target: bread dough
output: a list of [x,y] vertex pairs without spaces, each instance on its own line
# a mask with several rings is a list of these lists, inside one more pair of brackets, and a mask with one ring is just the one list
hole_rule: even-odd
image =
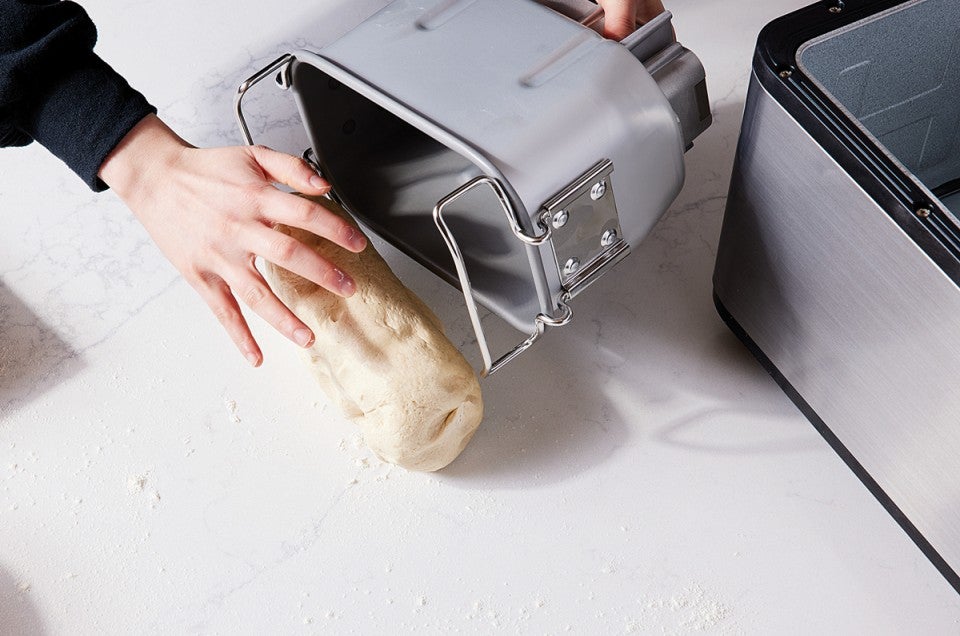
[[[308,245],[350,275],[356,283],[356,293],[346,300],[303,278],[270,263],[265,263],[267,278],[278,297],[315,333],[316,341],[308,351],[310,367],[326,394],[361,428],[366,444],[383,460],[412,470],[433,471],[445,467],[461,453],[482,419],[483,408],[479,383],[471,366],[444,334],[442,324],[432,311],[396,277],[371,243],[358,255],[303,230],[278,225],[277,229]],[[347,214],[328,200],[316,199],[326,207],[352,221]]]

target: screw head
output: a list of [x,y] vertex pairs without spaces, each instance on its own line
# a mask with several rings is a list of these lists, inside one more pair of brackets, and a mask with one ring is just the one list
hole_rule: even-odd
[[567,275],[575,273],[580,267],[580,260],[575,257],[570,257],[566,262],[563,269],[563,273]]
[[785,79],[786,79],[792,76],[792,71],[789,69],[785,69],[781,71],[780,70],[779,77]]
[[617,240],[618,236],[616,229],[608,229],[602,233],[600,242],[602,247],[608,247],[613,244]]
[[842,7],[837,5],[836,5],[828,7],[830,8],[827,10],[831,13],[837,14],[842,12]]
[[931,212],[932,211],[928,208],[919,208],[916,212],[917,216],[921,218],[926,218],[930,216]]
[[592,186],[590,194],[592,199],[597,200],[604,196],[606,191],[607,185],[605,180],[601,180]]
[[558,229],[564,226],[568,221],[569,217],[569,213],[565,210],[562,209],[557,211],[553,214],[552,221],[553,227]]

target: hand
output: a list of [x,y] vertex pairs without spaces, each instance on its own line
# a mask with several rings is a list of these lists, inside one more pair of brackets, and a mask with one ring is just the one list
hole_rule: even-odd
[[281,333],[304,348],[313,344],[314,334],[273,293],[254,264],[257,254],[345,298],[355,293],[355,283],[349,276],[305,245],[273,229],[276,222],[307,230],[353,252],[363,251],[367,239],[344,220],[317,203],[278,190],[272,183],[283,183],[305,194],[322,195],[331,187],[301,159],[262,147],[192,148],[154,115],[150,114],[134,127],[102,164],[99,175],[132,210],[167,257],[198,292],[252,366],[260,366],[263,356],[240,310],[235,296]]
[[598,0],[599,5],[604,9],[604,37],[620,41],[636,29],[636,23],[645,23],[657,16],[665,10],[661,0]]

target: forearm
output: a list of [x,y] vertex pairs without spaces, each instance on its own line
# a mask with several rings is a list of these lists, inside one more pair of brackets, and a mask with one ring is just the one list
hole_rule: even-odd
[[94,25],[82,8],[75,3],[46,0],[0,0],[0,145],[23,145],[35,139],[60,158],[94,190],[102,190],[106,185],[96,175],[106,157],[134,125],[155,109],[117,73],[93,52],[97,34]]

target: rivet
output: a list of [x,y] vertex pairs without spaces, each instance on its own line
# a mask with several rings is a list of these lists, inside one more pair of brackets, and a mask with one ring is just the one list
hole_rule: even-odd
[[608,229],[602,233],[600,242],[602,247],[608,247],[613,244],[617,240],[618,236],[616,229]]
[[568,222],[569,216],[568,212],[562,208],[553,214],[552,220],[552,224],[554,228],[560,228],[564,226]]
[[593,185],[590,194],[592,199],[597,200],[604,196],[606,191],[607,185],[605,180],[602,180]]
[[570,257],[566,262],[563,269],[563,273],[567,275],[575,273],[580,267],[580,260],[575,257]]

